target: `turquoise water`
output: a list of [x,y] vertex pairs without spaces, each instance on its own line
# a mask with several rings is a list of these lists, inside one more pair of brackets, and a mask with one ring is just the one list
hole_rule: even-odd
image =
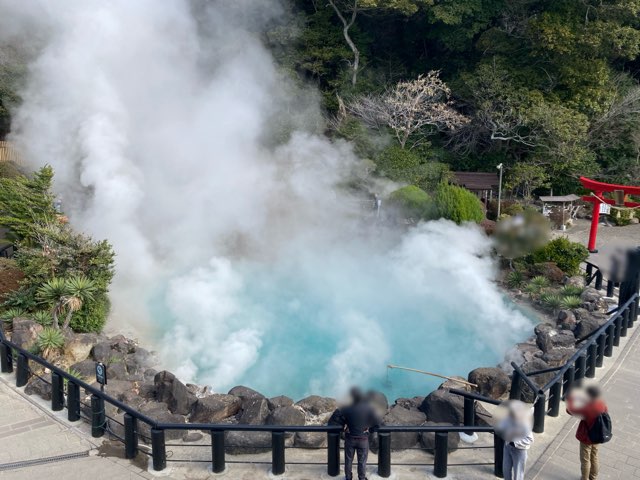
[[[285,394],[297,399],[309,394],[340,395],[352,384],[383,391],[389,398],[424,395],[443,381],[415,373],[386,369],[388,363],[450,375],[462,375],[479,366],[496,366],[510,347],[530,334],[533,320],[524,315],[504,297],[491,281],[493,263],[473,249],[459,251],[458,256],[441,261],[443,252],[456,245],[441,244],[442,252],[428,236],[413,245],[410,240],[393,251],[376,254],[366,251],[320,252],[280,260],[276,263],[236,262],[217,258],[208,266],[187,272],[161,286],[153,302],[154,314],[164,332],[165,358],[184,380],[210,384],[215,391],[224,391],[237,384],[246,385],[270,396]],[[431,247],[425,250],[420,247],[428,239]]]

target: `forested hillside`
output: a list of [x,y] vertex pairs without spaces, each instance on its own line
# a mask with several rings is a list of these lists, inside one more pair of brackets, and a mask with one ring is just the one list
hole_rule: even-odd
[[[576,177],[582,174],[622,183],[640,183],[640,131],[637,124],[640,111],[640,90],[638,86],[640,42],[640,0],[290,0],[288,13],[295,19],[270,31],[267,38],[282,65],[306,81],[311,81],[320,88],[327,113],[342,119],[340,104],[344,101],[347,119],[337,125],[338,134],[356,139],[366,151],[366,138],[359,122],[349,121],[349,117],[359,118],[348,105],[362,96],[380,94],[400,81],[414,80],[431,71],[440,71],[440,77],[450,90],[448,105],[467,119],[449,129],[430,124],[414,133],[429,142],[410,142],[401,149],[412,153],[394,151],[399,143],[392,143],[392,151],[366,152],[378,157],[378,165],[391,157],[410,182],[415,162],[444,162],[454,170],[494,170],[496,165],[504,161],[509,188],[516,194],[527,195],[540,188],[558,193],[572,190],[577,187]],[[439,169],[433,163],[426,169],[432,174]]]

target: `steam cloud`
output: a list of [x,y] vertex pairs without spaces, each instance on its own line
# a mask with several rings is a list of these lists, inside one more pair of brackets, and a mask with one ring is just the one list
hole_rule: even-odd
[[[318,391],[329,394],[353,382],[367,382],[384,374],[385,363],[400,357],[426,368],[443,356],[398,352],[399,332],[425,339],[440,334],[458,347],[488,342],[500,353],[524,332],[527,320],[506,306],[491,280],[493,274],[488,241],[473,227],[459,227],[443,221],[423,225],[398,242],[393,233],[362,226],[353,211],[353,202],[337,185],[359,173],[360,163],[346,142],[330,142],[318,133],[322,123],[315,91],[295,86],[280,74],[259,38],[259,32],[283,13],[278,3],[261,0],[190,2],[183,0],[70,0],[65,2],[0,0],[0,43],[22,44],[31,59],[23,103],[15,115],[13,139],[35,166],[51,164],[56,170],[56,185],[72,223],[98,238],[109,238],[117,251],[117,275],[112,289],[113,323],[134,328],[159,341],[164,362],[186,380],[209,382],[217,391],[242,381],[274,393]],[[452,362],[453,368],[464,368],[469,364]]]

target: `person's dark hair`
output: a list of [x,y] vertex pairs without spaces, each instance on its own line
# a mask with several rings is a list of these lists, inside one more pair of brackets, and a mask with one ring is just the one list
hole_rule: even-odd
[[585,391],[587,395],[591,400],[595,400],[599,398],[601,395],[601,391],[599,387],[593,385],[586,388]]
[[350,391],[350,393],[353,403],[359,403],[364,400],[364,395],[360,388],[356,387],[352,387]]

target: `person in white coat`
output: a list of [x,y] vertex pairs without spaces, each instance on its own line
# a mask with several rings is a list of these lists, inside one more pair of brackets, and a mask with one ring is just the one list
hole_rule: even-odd
[[533,408],[526,404],[516,400],[503,403],[507,410],[507,415],[496,425],[496,431],[504,441],[503,468],[504,480],[524,480],[524,475],[527,457],[527,452],[534,440],[532,431],[533,415]]

